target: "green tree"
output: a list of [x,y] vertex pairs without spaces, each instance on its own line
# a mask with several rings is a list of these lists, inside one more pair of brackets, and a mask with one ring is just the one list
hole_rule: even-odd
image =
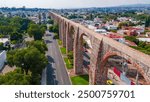
[[15,69],[15,71],[7,73],[4,75],[0,75],[0,84],[3,85],[30,85],[31,83],[31,76],[30,75],[26,75],[22,74],[20,69]]
[[146,42],[140,41],[138,46],[144,48],[146,46]]
[[43,38],[41,37],[45,34],[42,34],[45,32],[43,31],[42,31],[39,25],[35,24],[32,24],[29,26],[28,33],[31,38],[33,35],[35,41],[36,40],[41,40]]
[[125,39],[133,42],[137,44],[138,45],[139,44],[139,40],[135,38],[137,37],[133,36],[125,36]]
[[41,53],[38,49],[34,47],[31,47],[26,50],[28,50],[24,56],[24,57],[26,64],[27,65],[28,65],[30,71],[33,73],[41,74],[43,69],[45,68],[48,63],[47,59],[44,54]]
[[41,74],[41,73],[43,69],[44,68],[45,68],[48,62],[47,63],[47,59],[46,56],[37,49],[38,48],[32,47],[28,47],[30,48],[15,50],[9,51],[7,55],[7,60],[9,65],[18,67],[22,69],[22,72],[25,72],[27,76],[29,70],[33,73]]
[[14,56],[17,51],[18,50],[11,50],[7,52],[7,61],[8,65],[12,67],[12,66],[16,65],[14,63]]
[[10,34],[10,39],[11,41],[16,40],[17,41],[22,40],[23,36],[22,34],[15,32],[14,32]]
[[53,26],[49,26],[49,31],[52,32],[53,32]]
[[47,22],[49,23],[47,24],[54,24],[54,21],[51,19],[50,18]]
[[145,23],[145,27],[149,27],[150,25],[150,17],[149,15],[146,19]]
[[42,53],[46,53],[44,52],[48,50],[48,49],[45,43],[44,42],[44,41],[37,40],[39,41],[35,41],[27,42],[27,46],[30,47],[35,47]]
[[21,50],[17,50],[17,51],[13,57],[13,62],[15,66],[22,68],[22,72],[24,72],[24,70],[27,76],[29,70],[29,66],[27,61],[26,61],[24,57],[27,52],[27,49],[19,49]]
[[0,50],[4,50],[3,43],[0,43]]
[[67,55],[69,59],[73,59],[73,51],[69,51],[69,53]]
[[59,33],[59,29],[58,24],[55,24],[53,27],[53,32],[58,34]]

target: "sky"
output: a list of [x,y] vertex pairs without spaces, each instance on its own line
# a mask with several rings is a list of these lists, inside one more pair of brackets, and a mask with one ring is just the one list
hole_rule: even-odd
[[0,7],[22,7],[24,6],[28,8],[36,8],[34,7],[41,8],[53,8],[57,9],[64,8],[76,8],[93,7],[105,7],[116,6],[120,5],[133,4],[150,4],[150,0],[0,0]]

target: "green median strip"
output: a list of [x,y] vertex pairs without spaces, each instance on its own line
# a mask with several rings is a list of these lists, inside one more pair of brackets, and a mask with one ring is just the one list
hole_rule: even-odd
[[64,58],[64,60],[66,64],[67,69],[72,69],[73,67],[71,63],[70,65],[70,62],[68,58]]
[[89,76],[87,75],[78,75],[80,76],[75,76],[71,77],[72,84],[75,85],[89,85]]
[[62,45],[62,42],[59,38],[57,41],[60,46]]
[[62,47],[60,49],[62,54],[66,54],[66,48]]

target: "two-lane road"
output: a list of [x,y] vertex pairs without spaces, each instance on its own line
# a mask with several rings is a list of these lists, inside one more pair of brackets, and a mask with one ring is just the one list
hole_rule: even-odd
[[53,39],[54,35],[55,34],[48,32],[50,31],[46,31],[46,33],[44,37],[44,39],[47,45],[48,49],[47,54],[46,52],[48,59],[49,63],[47,67],[46,73],[47,83],[49,85],[70,85],[71,83],[66,69],[64,63],[60,52],[59,49],[58,45],[55,39]]

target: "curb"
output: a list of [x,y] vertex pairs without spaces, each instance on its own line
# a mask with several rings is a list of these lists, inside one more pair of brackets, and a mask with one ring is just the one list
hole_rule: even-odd
[[56,38],[57,45],[59,49],[59,51],[63,60],[67,73],[67,74],[69,78],[69,80],[72,86],[72,82],[68,73],[68,70],[65,63],[64,59],[60,50],[59,44],[58,43]]

